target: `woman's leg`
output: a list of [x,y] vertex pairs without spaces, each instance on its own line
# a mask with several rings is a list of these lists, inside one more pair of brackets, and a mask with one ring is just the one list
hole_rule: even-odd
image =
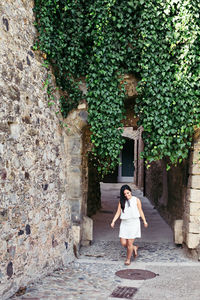
[[127,246],[127,255],[125,263],[125,265],[129,265],[131,261],[131,257],[134,250],[134,247],[136,246],[133,245],[134,239],[128,239],[126,240]]
[[134,255],[136,258],[138,254],[138,246],[137,245],[133,245],[134,249],[133,247]]
[[133,246],[134,239],[128,239],[127,242],[127,261],[131,262],[130,261],[131,257],[135,246]]
[[123,238],[120,238],[120,242],[123,247],[127,247],[127,239]]

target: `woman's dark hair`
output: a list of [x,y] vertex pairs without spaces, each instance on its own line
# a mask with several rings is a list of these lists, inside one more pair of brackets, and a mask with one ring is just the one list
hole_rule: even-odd
[[120,190],[120,203],[122,211],[124,212],[125,204],[125,203],[127,200],[127,199],[124,194],[125,189],[126,190],[130,190],[128,191],[132,192],[131,188],[129,188],[131,187],[127,185],[123,185]]

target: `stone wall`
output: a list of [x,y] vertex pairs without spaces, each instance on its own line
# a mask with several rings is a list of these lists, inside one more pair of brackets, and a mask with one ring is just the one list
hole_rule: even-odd
[[182,220],[185,206],[185,197],[187,188],[188,176],[188,161],[186,161],[180,165],[176,167],[172,167],[167,173],[166,168],[166,164],[162,161],[152,162],[150,169],[146,170],[145,183],[145,194],[153,203],[168,223],[173,227],[174,221],[181,218]]
[[200,260],[200,153],[200,129],[195,131],[193,148],[191,151],[189,159],[177,167],[173,167],[168,173],[166,171],[164,163],[160,161],[152,163],[150,169],[146,170],[145,183],[145,194],[154,204],[164,218],[174,229],[175,243],[183,244],[189,255],[194,258]]
[[194,145],[190,155],[189,179],[188,182],[186,197],[185,205],[185,209],[183,217],[183,238],[186,245],[190,250],[190,254],[194,257],[200,260],[200,129],[197,129],[194,138]]
[[56,105],[49,107],[46,92],[43,88],[43,83],[47,76],[47,72],[42,66],[42,61],[39,55],[33,52],[31,48],[34,42],[36,31],[33,25],[34,19],[32,10],[34,1],[28,0],[15,0],[11,1],[1,0],[0,5],[0,111],[0,183],[1,187],[0,202],[0,299],[6,299],[14,293],[21,287],[72,260],[74,256],[72,249],[71,210],[68,202],[66,165],[68,154],[65,149],[63,137],[56,112]]

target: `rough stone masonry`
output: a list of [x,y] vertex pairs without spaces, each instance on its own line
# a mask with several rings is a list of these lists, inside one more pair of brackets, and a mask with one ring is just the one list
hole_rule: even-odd
[[1,0],[0,5],[0,184],[1,188],[0,195],[0,299],[6,299],[23,286],[39,277],[43,276],[59,266],[67,263],[73,259],[72,243],[71,214],[67,193],[66,172],[66,155],[58,117],[56,113],[56,105],[49,107],[46,92],[42,85],[47,76],[47,71],[42,65],[42,61],[38,54],[32,51],[32,47],[36,34],[36,30],[33,24],[34,18],[32,9],[35,2],[28,0]]

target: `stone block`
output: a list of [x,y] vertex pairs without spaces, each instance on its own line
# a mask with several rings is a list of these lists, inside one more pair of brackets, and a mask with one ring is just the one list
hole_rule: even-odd
[[196,145],[195,150],[196,151],[191,151],[189,162],[189,174],[194,174],[192,175],[196,174],[199,175],[200,173],[200,159],[199,154],[200,148],[198,149]]
[[72,231],[74,242],[74,243],[76,246],[80,244],[81,234],[81,232],[80,225],[72,225]]
[[182,244],[183,242],[183,220],[175,220],[174,225],[174,243],[177,244]]
[[200,142],[200,128],[196,128],[195,130],[194,137],[194,142],[195,144],[199,144]]
[[79,175],[75,173],[71,173],[69,179],[69,197],[72,198],[77,198],[81,197],[81,180],[80,176],[77,176]]
[[188,219],[187,217],[188,223],[190,222],[193,223],[197,223],[198,224],[199,223],[200,225],[200,216],[192,216],[188,215]]
[[71,205],[71,214],[73,222],[80,222],[80,217],[81,219],[80,213],[81,215],[81,208],[80,210],[81,204],[81,203],[80,199],[71,199],[70,203]]
[[186,245],[187,245],[189,249],[193,249],[197,248],[200,242],[200,234],[188,233],[187,236],[186,241]]
[[192,163],[189,168],[189,174],[196,175],[200,175],[200,162],[196,162],[198,163]]
[[78,108],[79,110],[86,109],[86,103],[82,103],[78,105]]
[[195,203],[191,202],[190,204],[189,202],[189,212],[191,216],[200,216],[200,201],[199,203]]
[[190,175],[189,178],[188,183],[188,187],[195,189],[200,189],[200,175]]
[[70,153],[74,155],[76,154],[80,155],[81,151],[81,136],[80,138],[74,137],[76,138],[70,138],[68,142],[68,146],[69,152]]
[[196,233],[200,234],[200,222],[197,223],[195,222],[191,223],[189,223],[189,232],[192,233]]
[[187,192],[187,199],[191,201],[192,202],[200,202],[200,190],[196,189],[188,189]]
[[93,239],[93,220],[90,218],[86,216],[83,217],[83,222],[82,237],[81,244],[84,246],[91,244],[90,243]]
[[83,126],[87,125],[88,116],[88,112],[86,111],[80,111],[79,114],[78,113],[80,119],[79,124],[79,128],[83,128]]
[[195,163],[199,162],[199,154],[200,146],[199,149],[196,147],[198,146],[196,146],[194,151],[191,151],[190,156],[190,162],[195,164]]

